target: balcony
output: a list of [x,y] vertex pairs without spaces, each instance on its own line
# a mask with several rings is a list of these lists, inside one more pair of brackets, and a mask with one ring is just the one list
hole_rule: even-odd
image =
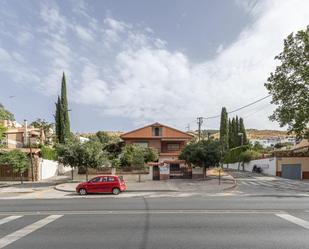
[[182,151],[166,151],[162,152],[162,150],[159,154],[161,155],[159,156],[179,156],[181,152]]

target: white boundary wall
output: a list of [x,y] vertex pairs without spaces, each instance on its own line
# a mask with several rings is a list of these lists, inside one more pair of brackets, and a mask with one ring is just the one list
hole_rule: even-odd
[[[249,163],[245,163],[245,168],[244,166],[245,171],[249,171],[251,172],[254,166],[260,167],[263,169],[263,173],[265,174],[272,175],[276,176],[276,158],[274,157],[270,158],[267,158],[255,160],[250,161]],[[238,165],[239,163],[237,162],[238,163],[228,164],[228,168],[233,169],[238,169]],[[241,162],[239,168],[241,171],[242,169],[242,165]],[[227,168],[227,164],[224,164],[224,168]]]
[[40,172],[39,178],[40,180],[44,180],[52,177],[64,174],[66,172],[71,171],[71,167],[65,167],[57,161],[42,159],[40,163],[40,168],[39,172]]
[[58,171],[59,165],[57,161],[48,160],[44,159],[42,159],[40,166],[40,180],[44,180],[54,176],[56,176],[58,175]]

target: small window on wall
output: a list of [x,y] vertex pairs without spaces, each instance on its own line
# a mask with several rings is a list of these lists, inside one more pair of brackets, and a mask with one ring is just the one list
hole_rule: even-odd
[[180,144],[167,144],[167,150],[172,151],[176,151],[180,150]]
[[152,135],[155,136],[162,136],[162,127],[152,127]]
[[137,145],[142,147],[143,148],[147,148],[148,146],[148,142],[146,141],[136,141],[138,142],[133,142],[134,145]]

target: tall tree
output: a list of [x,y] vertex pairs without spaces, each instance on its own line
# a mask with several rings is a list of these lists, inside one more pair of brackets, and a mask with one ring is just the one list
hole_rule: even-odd
[[4,140],[7,129],[8,128],[4,127],[0,122],[0,147],[4,146],[3,145],[2,141]]
[[275,71],[271,73],[265,86],[272,96],[272,103],[278,105],[274,112],[270,117],[271,120],[278,121],[281,127],[287,125],[289,130],[295,132],[299,138],[309,138],[309,131],[308,127],[309,123],[309,26],[304,30],[299,31],[295,34],[291,33],[284,41],[284,47],[282,52],[274,58],[282,63],[276,67]]
[[64,143],[71,137],[70,126],[69,113],[67,97],[66,82],[65,75],[63,72],[61,87],[61,96],[57,99],[55,115],[55,121],[56,133],[58,140],[59,143]]
[[231,142],[230,147],[231,148],[237,147],[237,125],[235,117],[233,117],[231,123],[231,133],[230,135],[231,137],[230,144]]
[[105,165],[108,165],[109,163],[107,152],[102,149],[102,145],[96,141],[90,141],[85,143],[81,143],[81,142],[77,140],[75,141],[70,141],[65,144],[58,144],[56,148],[57,148],[57,152],[59,156],[59,161],[64,164],[64,166],[72,166],[72,180],[73,178],[73,169],[78,168],[85,169],[86,175],[86,179],[88,182],[88,168],[98,168]]
[[228,115],[225,107],[222,107],[221,115],[220,128],[220,139],[221,147],[223,154],[223,155],[228,151],[229,147],[229,130]]
[[13,171],[14,172],[18,173],[20,176],[21,185],[23,182],[23,175],[25,171],[29,168],[30,164],[29,159],[25,153],[20,151],[21,150],[11,150],[13,151],[6,152],[2,154],[0,154],[0,163],[8,164],[9,165],[12,167]]
[[39,118],[38,119],[34,121],[29,125],[39,129],[40,129],[40,142],[41,144],[45,144],[47,140],[48,139],[46,138],[52,134],[50,132],[53,127],[53,123],[50,123],[46,121]]
[[63,114],[62,116],[63,110],[60,97],[58,95],[58,99],[56,104],[55,121],[56,135],[59,143],[64,143],[65,141],[63,129],[64,130]]
[[220,142],[217,140],[210,139],[208,140],[202,140],[196,143],[191,143],[186,145],[182,151],[178,159],[185,160],[189,163],[202,167],[203,167],[203,171],[204,179],[206,176],[206,169],[210,167],[211,166],[218,166],[221,158],[221,153]]
[[61,97],[62,113],[61,113],[63,120],[63,133],[64,139],[68,139],[69,138],[71,134],[70,132],[70,128],[69,111],[67,98],[67,94],[66,81],[65,75],[63,72],[61,87]]
[[235,119],[234,136],[234,145],[235,147],[240,146],[240,142],[239,129],[239,119],[237,115]]
[[0,103],[0,120],[9,120],[13,121],[14,120],[14,116],[10,111],[6,110],[4,106]]
[[233,141],[234,135],[234,131],[232,127],[232,122],[230,118],[228,124],[229,129],[228,134],[229,132],[228,142],[229,140],[229,149],[233,148]]
[[[241,133],[242,134],[240,138],[242,139],[243,146],[244,145],[248,144],[248,142],[245,128],[243,120],[243,118],[240,118],[239,121],[239,133]],[[240,144],[241,146],[241,143]]]

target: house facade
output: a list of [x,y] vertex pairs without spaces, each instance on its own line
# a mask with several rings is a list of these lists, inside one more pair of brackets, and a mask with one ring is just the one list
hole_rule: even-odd
[[[309,140],[302,140],[301,142],[289,150],[282,150],[274,151],[271,156],[255,160],[245,163],[244,168],[247,171],[251,172],[254,166],[260,167],[263,171],[263,173],[270,175],[278,176],[283,178],[299,180],[309,179]],[[234,169],[239,169],[239,163],[238,162],[231,164],[225,164],[224,167]]]
[[309,141],[304,139],[290,150],[278,151],[274,151],[274,155],[277,160],[276,169],[276,175],[285,178],[302,180],[303,179],[309,179]]
[[29,147],[29,142],[32,146],[38,144],[41,136],[41,132],[40,129],[32,127],[33,126],[28,126],[26,120],[22,126],[18,122],[5,120],[1,122],[3,126],[7,129],[5,133],[5,138],[3,141],[6,147],[10,149],[19,148]]
[[153,148],[157,150],[159,154],[159,158],[158,162],[152,162],[147,165],[149,165],[153,180],[164,180],[172,178],[192,178],[192,168],[183,160],[179,160],[179,156],[186,143],[193,139],[194,136],[171,127],[159,123],[155,123],[138,129],[125,133],[120,136],[126,144],[135,144],[144,147],[149,147]]

